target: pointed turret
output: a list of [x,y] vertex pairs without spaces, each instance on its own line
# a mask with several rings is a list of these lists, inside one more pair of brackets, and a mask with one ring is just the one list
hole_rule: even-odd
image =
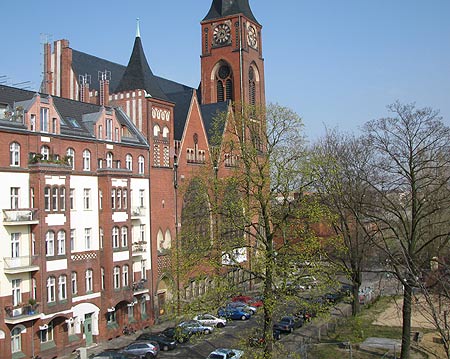
[[138,21],[137,32],[131,57],[126,69],[118,86],[114,92],[123,92],[140,89],[145,91],[152,97],[162,100],[168,100],[166,96],[161,89],[157,81],[148,64],[143,48],[140,36],[139,25]]
[[253,14],[249,4],[249,0],[213,0],[210,10],[206,16],[203,21],[211,20],[233,15],[242,14],[255,23],[259,24]]

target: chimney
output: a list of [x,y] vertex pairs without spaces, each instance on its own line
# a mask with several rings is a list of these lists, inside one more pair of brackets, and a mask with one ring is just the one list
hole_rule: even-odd
[[111,78],[111,72],[107,70],[106,70],[102,72],[99,71],[98,75],[100,87],[99,96],[99,105],[102,106],[108,106],[109,102],[109,82]]

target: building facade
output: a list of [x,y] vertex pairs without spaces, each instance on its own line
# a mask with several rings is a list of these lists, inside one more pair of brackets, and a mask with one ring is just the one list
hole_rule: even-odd
[[[45,75],[40,94],[0,85],[0,135],[3,148],[0,157],[1,196],[0,241],[5,250],[0,261],[0,358],[21,358],[39,355],[44,359],[67,354],[78,348],[121,335],[124,324],[140,328],[151,326],[155,318],[164,315],[164,305],[172,296],[173,279],[164,272],[170,261],[168,254],[176,235],[176,223],[183,225],[176,209],[183,203],[174,190],[174,167],[179,181],[188,184],[202,167],[210,163],[209,129],[218,112],[234,112],[233,103],[264,104],[264,64],[262,56],[261,26],[254,17],[247,0],[238,1],[214,0],[202,24],[201,88],[195,89],[154,75],[147,62],[139,29],[126,67],[70,48],[68,40],[60,40],[45,46]],[[217,170],[219,176],[227,176],[229,158],[223,153]]]

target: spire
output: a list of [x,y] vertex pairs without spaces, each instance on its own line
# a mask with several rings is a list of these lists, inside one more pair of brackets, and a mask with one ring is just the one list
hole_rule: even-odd
[[161,89],[156,78],[149,67],[141,42],[141,39],[138,35],[135,39],[133,50],[129,62],[117,88],[115,89],[114,93],[141,89],[146,91],[149,96],[163,100],[168,100],[166,96]]
[[136,19],[137,23],[136,36],[137,37],[141,38],[140,37],[140,25],[139,18]]
[[233,15],[242,14],[252,21],[259,24],[253,14],[249,4],[249,0],[214,0],[209,11],[203,21],[211,20]]

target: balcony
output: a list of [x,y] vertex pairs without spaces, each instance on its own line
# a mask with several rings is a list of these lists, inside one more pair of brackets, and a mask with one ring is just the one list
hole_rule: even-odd
[[39,222],[37,216],[37,209],[8,209],[3,211],[3,225],[14,226],[21,225],[38,224]]
[[37,257],[29,256],[24,256],[20,257],[3,257],[4,263],[4,274],[16,274],[37,271],[40,269],[38,265],[34,264],[34,259]]
[[143,241],[139,241],[141,242],[134,242],[132,245],[132,256],[141,256],[145,253],[146,253],[147,248],[146,247],[147,242]]
[[131,219],[140,219],[140,218],[145,216],[145,208],[143,207],[133,207],[131,210]]
[[15,325],[40,318],[40,312],[39,314],[38,304],[24,304],[16,307],[10,306],[5,306],[5,319],[4,317],[5,324],[10,324]]
[[147,286],[146,288],[147,280],[148,279],[140,279],[142,280],[133,283],[132,285],[133,295],[137,295],[147,293],[149,292],[149,288]]

